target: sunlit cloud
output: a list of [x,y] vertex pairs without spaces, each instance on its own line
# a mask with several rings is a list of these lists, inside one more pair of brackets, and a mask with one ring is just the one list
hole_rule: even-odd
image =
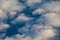
[[[18,2],[18,0],[0,0],[0,30],[5,30],[5,29],[7,30],[8,28],[13,27],[12,29],[9,29],[13,31],[12,29],[14,29],[15,30],[14,28],[16,28],[17,27],[18,28],[17,31],[19,32],[13,36],[10,37],[6,36],[4,40],[48,40],[50,38],[54,37],[56,35],[56,30],[52,26],[55,26],[56,27],[56,26],[60,26],[60,18],[59,18],[60,17],[60,14],[59,13],[58,14],[52,11],[59,11],[60,9],[59,7],[60,7],[60,4],[59,4],[60,2],[51,2],[49,3],[47,2],[47,3],[45,3],[43,5],[41,5],[41,7],[40,6],[34,10],[30,10],[30,7],[32,9],[36,8],[34,6],[35,6],[35,3],[37,5],[40,4],[42,2],[42,0],[27,0],[26,3],[24,3],[24,5],[21,3]],[[31,12],[32,16],[37,14],[40,15],[40,14],[43,14],[42,16],[40,16],[37,18],[37,16],[34,17],[28,17],[28,16],[26,16],[27,14],[26,14],[23,11],[26,7],[29,6],[29,8],[27,10],[29,10],[28,13]],[[19,28],[20,26],[17,25],[21,25],[20,22],[24,22],[22,24],[25,23],[25,25],[22,28]],[[7,34],[5,33],[4,36],[5,36],[5,34],[7,35],[8,33]],[[43,13],[46,13],[46,14],[43,14]],[[15,27],[16,24],[17,26]],[[47,11],[49,11],[48,13]],[[10,20],[11,18],[12,20]],[[47,23],[45,24],[45,22]],[[20,33],[22,33],[21,35]],[[6,23],[5,20],[6,20]],[[15,18],[13,19],[13,18]],[[9,21],[7,22],[7,21]],[[9,23],[11,23],[9,24]],[[33,5],[33,6],[32,6]],[[37,6],[36,6],[37,7]],[[53,13],[52,12],[53,12]],[[30,15],[30,14],[29,14]],[[19,23],[19,24],[18,23]],[[13,26],[14,26],[14,27]],[[2,37],[2,36],[1,36]]]
[[39,14],[39,15],[43,13],[44,11],[45,13],[44,9],[39,8],[37,9],[33,12],[33,15]]
[[56,26],[60,26],[60,23],[59,14],[53,13],[49,13],[45,15],[47,20],[50,25]]
[[36,3],[41,3],[43,1],[41,0],[27,0],[27,5],[31,6],[32,5]]
[[11,25],[8,24],[0,23],[0,30],[2,30],[7,28]]
[[23,9],[24,7],[24,6],[18,3],[17,0],[12,0],[14,1],[10,0],[2,0],[1,6],[1,10],[2,8],[3,10],[11,12],[12,11],[18,11]]

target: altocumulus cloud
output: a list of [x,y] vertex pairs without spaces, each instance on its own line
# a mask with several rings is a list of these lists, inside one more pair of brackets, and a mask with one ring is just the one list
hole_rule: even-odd
[[[3,35],[1,36],[0,36],[0,40],[50,40],[50,38],[54,38],[58,33],[56,29],[54,29],[54,27],[59,26],[60,26],[60,22],[59,19],[60,21],[59,17],[60,17],[58,12],[58,14],[54,12],[53,14],[52,11],[59,11],[60,10],[59,7],[60,7],[59,4],[60,2],[54,2],[50,1],[49,4],[47,0],[45,0],[41,1],[43,0],[27,0],[24,2],[24,0],[23,1],[23,2],[18,2],[22,0],[0,0],[0,35]],[[46,2],[42,2],[44,1],[45,1]]]

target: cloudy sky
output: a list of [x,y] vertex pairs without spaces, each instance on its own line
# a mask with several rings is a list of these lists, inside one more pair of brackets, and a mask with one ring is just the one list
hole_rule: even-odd
[[60,28],[60,1],[58,0],[53,1],[55,0],[0,0],[0,40],[60,40],[60,30],[59,32]]

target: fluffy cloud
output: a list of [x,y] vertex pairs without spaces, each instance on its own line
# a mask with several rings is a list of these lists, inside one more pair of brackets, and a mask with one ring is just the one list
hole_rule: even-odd
[[[52,28],[46,28],[40,29],[42,28],[38,29],[38,31],[35,31],[36,33],[34,37],[33,38],[29,36],[24,34],[22,35],[18,34],[12,37],[6,37],[6,39],[4,40],[48,40],[48,39],[53,37],[57,34],[55,32],[57,31]],[[36,27],[37,27],[37,26],[36,25]],[[39,25],[39,27],[40,27],[40,26]],[[25,29],[26,29],[26,28],[25,27]],[[24,30],[24,29],[23,28],[23,30]],[[36,30],[36,29],[35,28],[35,30]],[[52,34],[52,35],[51,36],[51,34]]]
[[[35,40],[48,40],[50,38],[55,36],[54,30],[52,29],[44,29],[46,30],[42,30],[38,35],[39,36],[36,36]],[[51,34],[52,34],[52,35],[51,36]]]
[[[31,31],[32,29],[31,33],[32,31],[34,32],[33,36],[33,40],[48,40],[48,39],[53,37],[57,34],[54,32],[56,32],[55,28],[54,30],[53,27],[48,25],[43,25],[45,26],[38,24],[34,24],[36,25],[30,26],[32,28]],[[29,28],[30,27],[24,27],[18,30],[20,33],[22,31],[23,34],[25,34],[25,36],[32,37],[26,34],[32,34],[28,32],[30,31]],[[33,30],[34,30],[35,31],[33,31]],[[51,34],[52,34],[52,35],[51,36]]]
[[[2,13],[6,14],[10,13],[9,14],[11,18],[15,16],[17,13],[17,11],[20,12],[26,7],[17,1],[19,0],[0,0],[0,10],[3,10]],[[0,15],[2,15],[1,13]]]
[[23,5],[18,3],[17,0],[12,0],[14,1],[10,0],[2,0],[1,3],[1,9],[5,10],[6,11],[11,11],[9,12],[14,11],[19,11],[20,9],[20,11],[24,8]]
[[28,21],[33,19],[34,18],[30,18],[25,15],[26,14],[22,14],[20,15],[14,20],[10,22],[14,24],[15,23],[19,23],[20,20],[21,22],[24,21]]
[[[60,10],[59,12],[60,8],[59,9],[60,5],[60,2],[52,2],[48,3],[44,4],[43,3],[42,8],[47,11],[45,17],[48,23],[46,23],[52,25],[56,27],[56,26],[60,26],[60,20],[59,22],[60,18],[59,19],[60,15],[59,17],[60,13],[59,15]],[[50,5],[50,6],[49,7],[49,5]]]
[[[12,18],[17,15],[17,11],[20,12],[26,7],[17,1],[19,0],[0,0],[0,19],[2,20],[7,19],[8,15],[10,19],[11,18]],[[18,14],[20,14],[19,12]]]
[[17,20],[29,20],[33,18],[27,18],[29,17],[25,16],[25,14],[21,14],[21,15],[17,17]]
[[[0,34],[1,32],[3,34],[5,31],[4,30],[8,29],[10,26],[11,25],[7,24],[8,22],[7,21],[11,18],[13,18],[16,14],[17,16],[17,11],[21,12],[25,7],[25,6],[20,3],[16,0],[0,0]],[[3,33],[2,32],[1,31],[3,31]],[[1,35],[0,37],[1,39]],[[19,12],[19,14],[20,14],[20,13]],[[10,19],[10,21],[11,21],[11,20]],[[11,39],[12,39],[12,38],[11,37]]]
[[45,15],[46,17],[47,22],[48,20],[48,24],[55,26],[60,26],[60,21],[59,14],[55,13],[49,13]]
[[23,10],[25,7],[26,6],[24,6],[16,0],[0,0],[0,23],[4,22],[3,23],[5,22],[6,23],[9,18],[12,18],[17,15],[17,11],[19,11],[19,12]]
[[[35,37],[34,40],[48,40],[49,38],[54,37],[57,34],[55,33],[56,31],[53,28],[51,28],[51,26],[46,26],[46,27],[44,26],[42,29],[41,28],[40,29],[39,28],[37,29],[36,27],[35,30],[38,30],[37,34],[36,35]],[[36,26],[37,27],[37,26]],[[40,26],[39,27],[40,27]],[[44,27],[45,27],[45,28]],[[47,28],[46,27],[47,27]],[[40,31],[39,31],[40,30]]]
[[0,23],[0,30],[2,30],[7,28],[11,25],[8,24]]
[[[34,18],[30,18],[26,16],[25,14],[22,13],[14,19],[13,21],[9,21],[14,24],[16,23],[17,24],[18,22],[20,22],[20,21],[25,21],[25,22],[28,21],[28,23],[23,27],[19,29],[18,29],[18,32],[23,32],[23,34],[21,35],[20,34],[17,34],[12,37],[6,37],[5,40],[32,40],[32,37],[28,35],[32,35],[35,36],[33,37],[33,40],[48,40],[48,38],[50,38],[55,36],[55,31],[52,26],[49,25],[54,25],[54,26],[58,26],[59,25],[60,26],[60,21],[59,21],[60,19],[59,18],[60,16],[58,16],[58,14],[55,13],[47,13],[47,14],[45,14],[45,17],[48,23],[47,25],[44,25],[43,24],[41,25],[41,20],[43,20],[43,18],[40,20],[40,17],[37,19],[39,24],[36,25],[36,24],[35,25],[33,23],[32,24],[30,20]],[[0,4],[2,4],[0,5],[0,20],[2,18],[2,20],[5,20],[7,18],[7,16],[9,16],[10,15],[11,18],[20,13],[17,13],[17,11],[21,12],[25,7],[24,5],[18,2],[17,2],[17,0],[1,0],[1,3]],[[49,3],[42,5],[42,8],[40,9],[39,8],[37,9],[33,12],[34,16],[35,14],[40,14],[41,13],[44,12],[45,8],[47,12],[47,10],[53,10],[53,9],[50,9],[54,7],[54,10],[56,10],[57,9],[57,10],[60,10],[60,9],[57,9],[57,7],[55,8],[53,5],[55,5],[56,6],[54,3],[52,3],[51,4]],[[31,6],[30,5],[35,5],[35,3],[40,3],[41,2],[41,0],[27,0],[27,5]],[[0,30],[2,30],[5,29],[11,26],[9,24],[3,23],[0,24]],[[6,14],[9,13],[9,15]],[[50,7],[49,5],[51,5]],[[54,4],[52,5],[52,4]],[[42,8],[44,8],[42,9]],[[30,23],[29,22],[30,21]],[[30,24],[28,25],[28,24]],[[29,29],[29,28],[31,28]],[[36,33],[34,34],[34,33]],[[59,3],[58,3],[59,4]],[[59,6],[59,5],[58,6]],[[32,7],[33,8],[33,7]],[[49,7],[49,8],[48,8]],[[27,10],[28,10],[28,9]],[[6,15],[7,15],[7,16]],[[35,21],[34,21],[35,22]],[[17,26],[18,27],[18,26]],[[52,35],[51,35],[52,34]]]

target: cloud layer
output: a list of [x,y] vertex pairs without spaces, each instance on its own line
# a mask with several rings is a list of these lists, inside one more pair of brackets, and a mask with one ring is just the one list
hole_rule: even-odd
[[60,9],[59,10],[60,4],[59,5],[60,2],[55,2],[49,1],[51,2],[45,2],[47,1],[43,2],[42,0],[28,0],[23,3],[19,2],[17,1],[19,0],[0,0],[0,34],[3,36],[0,36],[0,39],[3,40],[49,40],[49,39],[54,37],[58,34],[57,30],[52,27],[55,27],[60,26],[60,17],[59,19],[60,15],[60,14],[55,12],[52,11],[59,11]]

